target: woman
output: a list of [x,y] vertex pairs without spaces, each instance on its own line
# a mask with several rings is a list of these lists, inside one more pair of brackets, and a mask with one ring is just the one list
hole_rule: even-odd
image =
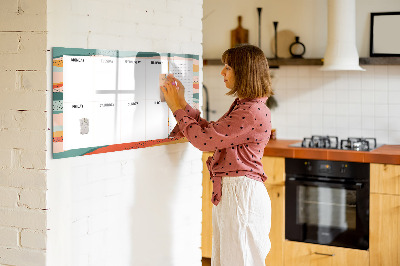
[[222,56],[222,61],[225,65],[221,72],[225,85],[229,90],[227,95],[232,95],[237,97],[227,112],[217,122],[208,122],[200,117],[200,112],[190,107],[186,102],[183,94],[184,88],[180,82],[170,75],[162,88],[167,103],[178,123],[171,136],[183,135],[197,148],[203,151],[214,151],[213,157],[208,158],[207,164],[213,184],[213,190],[212,201],[214,205],[212,217],[213,223],[213,240],[212,265],[232,266],[239,265],[265,265],[265,259],[270,249],[269,235],[271,219],[271,203],[266,189],[263,183],[266,179],[261,162],[264,149],[268,142],[270,136],[271,124],[270,111],[266,105],[266,100],[272,93],[268,64],[265,56],[259,48],[251,45],[244,45],[226,50]]

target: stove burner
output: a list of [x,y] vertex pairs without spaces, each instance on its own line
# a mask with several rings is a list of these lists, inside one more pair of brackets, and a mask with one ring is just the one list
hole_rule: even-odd
[[349,150],[364,151],[368,151],[372,149],[375,149],[377,146],[376,138],[347,138],[349,139],[345,139],[341,140],[341,149]]
[[314,135],[310,138],[304,138],[302,142],[301,147],[316,148],[327,148],[338,149],[338,137],[334,136],[320,136]]
[[314,135],[310,138],[304,138],[301,143],[297,143],[290,145],[295,147],[314,148],[337,149],[347,150],[364,151],[370,151],[378,147],[377,145],[376,138],[372,138],[350,137],[346,139],[342,139],[340,142],[340,147],[339,145],[338,136],[322,136]]

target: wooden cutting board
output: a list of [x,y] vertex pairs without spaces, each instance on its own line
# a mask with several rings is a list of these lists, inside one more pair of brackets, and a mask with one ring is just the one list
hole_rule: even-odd
[[239,44],[249,43],[248,42],[249,31],[241,26],[242,17],[240,16],[238,16],[238,26],[236,29],[232,30],[231,31],[231,48],[235,47]]

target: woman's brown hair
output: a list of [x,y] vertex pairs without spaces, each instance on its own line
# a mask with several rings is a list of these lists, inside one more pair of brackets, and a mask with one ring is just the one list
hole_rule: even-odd
[[251,45],[240,45],[240,46],[226,50],[222,56],[222,62],[233,69],[235,77],[235,83],[234,88],[229,91],[226,95],[233,95],[240,98],[250,98],[252,99],[262,97],[268,97],[273,95],[269,70],[268,62],[262,50],[255,46]]

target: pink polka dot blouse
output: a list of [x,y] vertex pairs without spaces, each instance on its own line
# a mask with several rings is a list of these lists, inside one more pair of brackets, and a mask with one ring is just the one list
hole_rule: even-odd
[[214,155],[208,158],[207,163],[213,185],[212,203],[217,206],[220,201],[222,195],[221,182],[222,178],[226,176],[245,176],[263,182],[265,181],[267,177],[264,172],[261,162],[264,150],[270,138],[271,122],[270,111],[266,105],[267,97],[263,98],[235,100],[228,111],[217,122],[209,122],[200,117],[200,112],[188,105],[183,109],[173,112],[178,124],[171,133],[171,137],[185,136],[191,144],[202,151],[214,151]]

